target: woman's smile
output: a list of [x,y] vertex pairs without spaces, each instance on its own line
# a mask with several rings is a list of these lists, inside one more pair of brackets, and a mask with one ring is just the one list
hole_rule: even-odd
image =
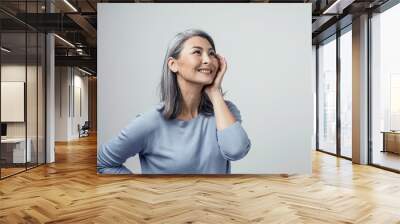
[[208,68],[201,68],[196,71],[206,74],[212,74],[212,70]]

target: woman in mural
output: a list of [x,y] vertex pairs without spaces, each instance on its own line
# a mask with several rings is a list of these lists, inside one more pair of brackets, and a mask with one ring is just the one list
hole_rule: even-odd
[[227,66],[225,58],[217,54],[213,40],[205,31],[191,29],[177,34],[170,43],[164,61],[160,87],[161,103],[155,108],[137,117],[114,138],[101,146],[98,153],[97,166],[98,173],[105,174],[127,174],[132,173],[122,164],[130,157],[139,155],[142,170],[142,174],[229,174],[231,169],[230,162],[241,159],[248,153],[251,143],[241,124],[241,116],[239,111],[233,103],[225,100],[221,89],[221,85]]

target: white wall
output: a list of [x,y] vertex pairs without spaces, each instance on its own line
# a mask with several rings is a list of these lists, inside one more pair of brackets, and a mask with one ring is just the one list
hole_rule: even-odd
[[[6,65],[2,65],[1,68],[1,81],[12,81],[25,82],[26,84],[26,71],[28,71],[28,74],[32,74],[32,72],[34,68],[32,66],[28,66],[16,64],[10,64]],[[25,126],[26,126],[25,122],[7,122],[7,136],[10,137],[24,137],[25,135]],[[6,110],[6,108],[2,108],[2,110]]]
[[[7,64],[1,66],[1,81],[7,81],[11,82],[15,81],[20,82],[26,82],[26,75],[28,75],[29,85],[36,85],[36,81],[32,81],[32,76],[36,76],[36,66],[28,66],[16,64]],[[7,122],[7,137],[24,137],[26,130],[25,131],[26,122]],[[27,108],[28,128],[28,137],[34,130],[36,134],[36,113],[33,113],[33,111],[36,112],[36,106],[37,108],[36,102],[29,108]],[[33,100],[32,98],[36,99],[36,88],[32,89],[33,88],[27,88],[28,93],[27,103],[28,107]],[[7,108],[2,108],[3,111]],[[34,121],[34,123],[31,122]]]
[[[77,70],[75,70],[74,81],[73,86],[74,84],[74,91],[75,96],[73,96],[73,97],[75,101],[73,110],[75,110],[75,113],[73,113],[72,125],[71,126],[72,128],[71,133],[74,139],[75,138],[79,137],[78,129],[77,128],[78,124],[83,125],[85,121],[88,121],[88,77],[86,76],[82,76],[82,74],[84,74]],[[80,113],[79,107],[80,107],[81,111]],[[80,93],[80,98],[79,99],[79,95]],[[78,92],[79,90],[80,92],[79,94]],[[75,73],[78,72],[78,74]],[[78,102],[81,101],[80,103]]]
[[68,100],[69,99],[68,92],[69,79],[68,72],[68,67],[56,67],[55,70],[55,141],[68,141],[68,122],[67,124],[68,116],[68,105],[69,107]]
[[[69,67],[56,67],[55,88],[55,141],[67,141],[78,138],[78,124],[83,125],[84,122],[88,120],[88,77],[82,75],[84,74],[75,68]],[[79,112],[79,108],[76,107],[77,103],[79,105],[78,91],[80,88],[82,111],[81,115]]]
[[[228,92],[226,99],[233,101],[241,111],[244,126],[252,143],[252,147],[248,155],[242,160],[232,163],[232,173],[311,173],[311,159],[313,120],[313,94],[311,62],[312,55],[311,44],[311,4],[238,4],[98,4],[98,146],[114,136],[133,118],[139,113],[146,111],[158,102],[157,87],[160,78],[163,59],[168,42],[175,34],[189,28],[203,29],[213,37],[217,51],[227,58],[228,69],[223,82],[223,89]],[[130,160],[126,165],[132,170],[139,165]]]

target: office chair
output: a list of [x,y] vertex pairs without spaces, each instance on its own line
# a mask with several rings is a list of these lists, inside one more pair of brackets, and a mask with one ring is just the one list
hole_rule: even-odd
[[85,121],[84,126],[83,124],[80,128],[80,125],[78,125],[79,133],[79,138],[82,137],[86,137],[90,134],[88,133],[90,128],[89,121]]

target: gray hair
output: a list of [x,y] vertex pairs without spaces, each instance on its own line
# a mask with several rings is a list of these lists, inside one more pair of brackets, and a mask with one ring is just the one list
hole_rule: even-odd
[[[163,114],[166,119],[173,119],[177,117],[180,113],[182,109],[182,97],[180,89],[177,81],[177,77],[175,73],[170,70],[168,66],[168,61],[169,57],[173,58],[178,59],[183,48],[185,41],[192,37],[198,36],[207,39],[210,44],[215,52],[215,47],[214,42],[210,35],[205,32],[201,30],[194,29],[190,29],[179,33],[173,38],[169,44],[165,57],[162,70],[162,74],[160,86],[160,99],[163,104]],[[203,90],[201,93],[201,98],[198,110],[199,112],[207,116],[212,116],[214,112],[213,106],[207,94]]]

